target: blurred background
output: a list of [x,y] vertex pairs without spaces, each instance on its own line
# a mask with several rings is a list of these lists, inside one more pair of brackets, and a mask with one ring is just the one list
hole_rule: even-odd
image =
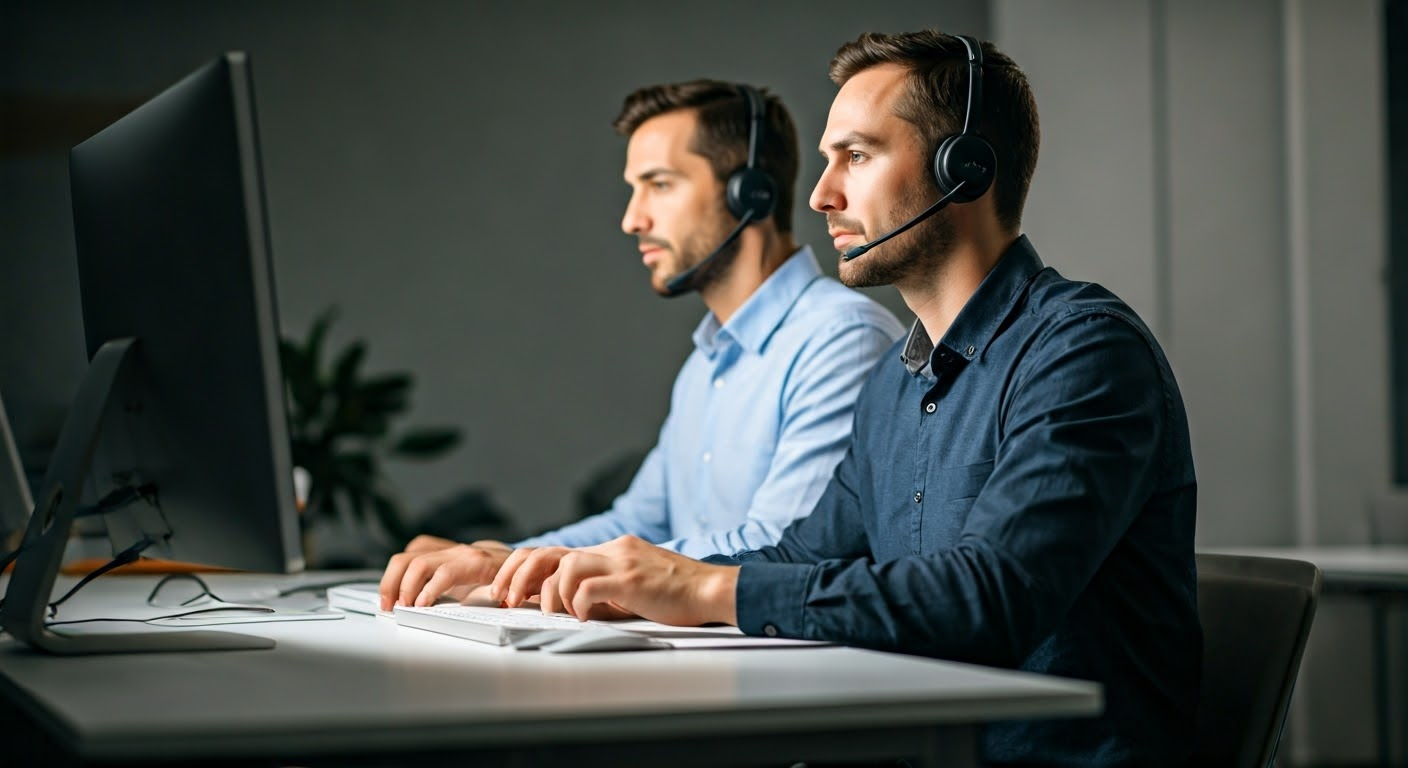
[[[68,192],[67,149],[226,49],[251,54],[280,318],[284,333],[301,338],[325,309],[338,307],[330,344],[367,340],[367,370],[408,370],[417,382],[406,422],[458,427],[464,440],[437,462],[387,462],[385,469],[412,522],[472,491],[490,499],[524,533],[574,518],[583,484],[653,442],[702,307],[697,298],[657,299],[619,222],[628,193],[621,176],[625,142],[609,128],[624,96],[639,85],[701,77],[742,80],[772,89],[792,109],[802,146],[797,235],[832,263],[822,218],[804,209],[821,164],[814,148],[834,90],[825,72],[835,49],[861,32],[937,28],[991,39],[1028,72],[1041,110],[1043,145],[1024,225],[1044,259],[1069,277],[1105,283],[1142,313],[1168,350],[1189,408],[1200,487],[1199,545],[1365,544],[1368,508],[1408,480],[1408,236],[1408,72],[1408,7],[1396,0],[994,0],[679,4],[636,0],[594,2],[0,2],[0,387],[28,472],[37,483],[86,364]],[[1370,676],[1365,609],[1351,601],[1325,601],[1308,651],[1284,754],[1297,764],[1369,764],[1373,757]],[[871,292],[909,322],[893,290]]]

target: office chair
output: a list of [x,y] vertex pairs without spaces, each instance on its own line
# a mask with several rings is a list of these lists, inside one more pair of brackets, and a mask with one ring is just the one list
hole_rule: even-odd
[[1197,554],[1199,613],[1204,635],[1202,686],[1198,711],[1198,737],[1192,765],[1243,768],[1268,768],[1274,759],[1323,580],[1319,569],[1310,563],[1286,559],[1227,555]]
[[[1401,589],[1361,589],[1355,591],[1369,600],[1371,610],[1372,662],[1374,685],[1376,743],[1381,764],[1392,764],[1394,752],[1391,712],[1394,686],[1390,679],[1390,656],[1398,655],[1392,651],[1390,623],[1395,617],[1402,625],[1401,631],[1408,632],[1408,613],[1405,609],[1405,595]],[[1408,546],[1408,493],[1398,490],[1377,495],[1369,500],[1369,542],[1371,546]],[[1398,690],[1408,690],[1408,664],[1400,664]]]

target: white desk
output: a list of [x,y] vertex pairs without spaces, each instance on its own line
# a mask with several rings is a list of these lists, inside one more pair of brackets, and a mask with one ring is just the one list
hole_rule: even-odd
[[[0,638],[0,700],[12,706],[0,716],[1,748],[39,733],[82,762],[255,760],[395,763],[427,760],[485,765],[661,765],[787,764],[799,760],[880,759],[916,755],[929,764],[974,765],[977,725],[997,719],[1092,716],[1102,709],[1099,685],[841,647],[566,655],[513,651],[397,626],[390,620],[351,615],[341,621],[291,622],[220,627],[275,638],[276,650],[59,658],[40,655]],[[154,579],[146,577],[103,577],[84,589],[60,619],[100,611],[105,599],[142,600]],[[217,593],[286,577],[208,577]]]

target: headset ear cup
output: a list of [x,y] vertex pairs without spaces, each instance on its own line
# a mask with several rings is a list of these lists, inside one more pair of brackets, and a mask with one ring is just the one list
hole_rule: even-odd
[[750,223],[761,221],[772,214],[777,198],[775,183],[769,174],[757,168],[740,168],[732,173],[726,183],[726,204],[731,214],[740,220],[751,212]]
[[947,195],[963,183],[962,189],[951,198],[954,203],[971,202],[981,197],[992,185],[995,167],[995,153],[990,144],[979,136],[959,134],[944,139],[934,156],[934,173],[941,195]]

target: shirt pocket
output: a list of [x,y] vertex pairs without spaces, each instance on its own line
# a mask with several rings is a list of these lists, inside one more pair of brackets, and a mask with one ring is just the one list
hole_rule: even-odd
[[940,469],[936,478],[936,489],[940,498],[946,501],[954,501],[971,500],[976,497],[986,483],[994,468],[994,461],[990,460],[967,465]]
[[994,462],[989,460],[972,464],[955,467],[941,468],[934,474],[926,499],[934,502],[933,513],[925,515],[923,543],[926,553],[953,546],[964,528],[974,502],[991,475],[994,467]]

